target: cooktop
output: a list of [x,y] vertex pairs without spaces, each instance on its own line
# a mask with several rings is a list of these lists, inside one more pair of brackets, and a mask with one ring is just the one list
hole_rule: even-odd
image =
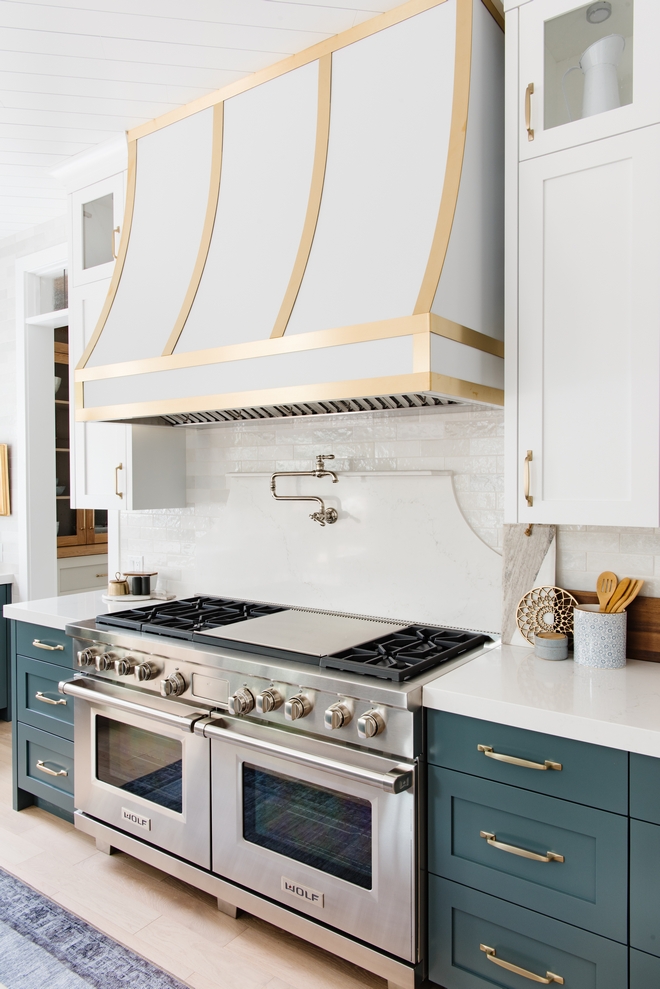
[[424,625],[407,625],[386,620],[367,619],[208,596],[197,596],[98,616],[96,625],[125,628],[266,655],[272,657],[397,681],[407,680],[488,641],[488,635],[468,631]]

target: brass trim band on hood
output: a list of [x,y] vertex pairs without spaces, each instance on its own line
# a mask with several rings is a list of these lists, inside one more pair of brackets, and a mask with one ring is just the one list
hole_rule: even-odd
[[171,370],[303,351],[410,335],[435,334],[498,357],[504,357],[503,342],[434,314],[427,313],[314,332],[228,345],[221,347],[93,367],[76,369],[74,379],[76,383]]
[[299,246],[285,295],[270,338],[282,337],[289,322],[302,282],[310,255],[319,216],[326,170],[330,128],[332,55],[328,54],[319,59],[318,98],[317,123],[314,157],[308,204]]
[[353,398],[357,395],[365,398],[391,394],[432,392],[444,397],[496,406],[504,405],[504,395],[501,389],[430,372],[413,372],[412,374],[309,385],[286,386],[245,392],[200,396],[190,399],[171,399],[92,408],[78,408],[75,420],[84,422],[122,420],[153,416],[200,412],[217,409],[276,406],[325,401],[339,401]]
[[212,157],[208,200],[200,244],[190,283],[176,321],[162,354],[164,356],[172,354],[180,337],[189,315],[201,281],[208,255],[215,223],[220,190],[223,148],[224,118],[224,103],[219,103],[214,107],[213,114]]
[[452,112],[448,150],[444,181],[436,226],[427,264],[414,310],[415,314],[430,312],[437,291],[448,248],[457,205],[465,150],[469,106],[472,48],[473,0],[457,0],[456,13],[456,39]]
[[101,335],[115,298],[123,270],[128,248],[131,230],[135,200],[137,165],[137,142],[129,139],[128,148],[128,164],[126,198],[118,252],[108,292],[95,328],[89,341],[76,367],[78,369],[84,368],[92,353]]

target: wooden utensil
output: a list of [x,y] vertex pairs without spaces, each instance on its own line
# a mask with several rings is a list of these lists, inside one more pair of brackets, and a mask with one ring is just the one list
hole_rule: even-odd
[[612,613],[617,604],[621,601],[632,583],[632,579],[626,577],[619,582],[614,592],[610,598],[605,608],[605,613]]
[[607,604],[617,588],[618,580],[617,576],[613,572],[607,571],[601,573],[597,580],[596,590],[600,606],[599,611],[605,612]]
[[643,580],[639,579],[637,580],[633,580],[627,592],[622,599],[621,598],[611,613],[621,613],[626,609],[638,594],[644,582]]

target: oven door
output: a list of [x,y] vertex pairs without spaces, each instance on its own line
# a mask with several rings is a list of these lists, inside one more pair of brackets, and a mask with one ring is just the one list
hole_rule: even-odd
[[150,698],[148,703],[132,702],[133,691],[87,677],[60,683],[60,692],[75,696],[75,740],[74,801],[77,808],[107,824],[129,833],[204,868],[210,869],[210,797],[208,784],[210,772],[210,743],[192,731],[195,720],[206,716],[206,712],[192,712],[185,706]]
[[212,772],[213,872],[412,963],[418,961],[416,934],[418,874],[416,827],[416,767],[276,728],[250,724],[228,717],[198,723],[194,729],[212,739]]

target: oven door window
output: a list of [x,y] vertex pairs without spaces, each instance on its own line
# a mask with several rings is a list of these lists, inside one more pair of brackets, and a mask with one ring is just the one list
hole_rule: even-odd
[[243,837],[248,841],[366,889],[372,889],[372,807],[369,801],[243,764]]
[[179,813],[182,813],[182,745],[180,741],[155,733],[100,716],[96,716],[96,775],[99,780],[114,787]]

